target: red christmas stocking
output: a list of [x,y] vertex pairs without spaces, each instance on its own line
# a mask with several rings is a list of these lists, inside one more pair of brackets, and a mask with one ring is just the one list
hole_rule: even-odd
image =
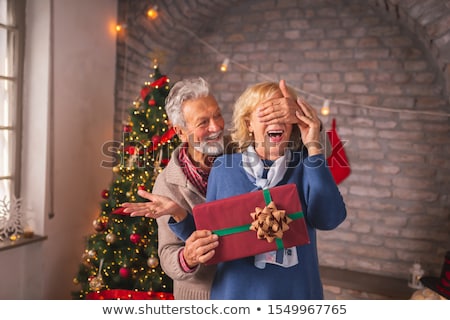
[[330,169],[334,179],[337,184],[341,183],[344,179],[348,177],[351,171],[349,163],[342,143],[337,133],[336,128],[336,122],[334,118],[332,121],[332,126],[331,130],[327,132],[330,143],[332,147],[332,152],[328,159],[327,158],[327,163]]

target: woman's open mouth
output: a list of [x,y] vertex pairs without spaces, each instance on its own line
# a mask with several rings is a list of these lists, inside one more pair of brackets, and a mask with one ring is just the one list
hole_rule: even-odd
[[267,131],[267,134],[271,143],[279,143],[281,142],[283,138],[284,130],[271,130]]

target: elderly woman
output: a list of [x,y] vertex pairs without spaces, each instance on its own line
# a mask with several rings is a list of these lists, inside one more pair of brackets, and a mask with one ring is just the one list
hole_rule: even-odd
[[[320,276],[316,240],[316,230],[333,230],[346,218],[346,209],[341,195],[327,165],[320,139],[320,122],[314,109],[305,102],[298,99],[297,123],[268,123],[260,121],[261,109],[268,113],[282,97],[297,98],[293,88],[266,81],[247,88],[237,101],[234,108],[232,138],[238,145],[240,152],[222,156],[217,158],[211,171],[208,182],[206,201],[212,201],[293,182],[297,187],[308,230],[310,240],[308,244],[235,260],[223,262],[218,264],[211,290],[211,299],[323,299],[323,290]],[[172,230],[183,238],[189,234],[180,223],[171,226]]]
[[[345,205],[326,163],[323,146],[320,131],[321,124],[314,109],[305,102],[297,99],[294,90],[281,81],[280,84],[266,82],[249,87],[236,102],[233,117],[233,132],[232,137],[239,149],[238,153],[221,156],[216,159],[209,175],[207,186],[206,201],[211,201],[289,183],[296,183],[310,238],[310,244],[222,263],[218,264],[211,289],[210,299],[323,299],[323,291],[319,272],[316,241],[316,230],[330,230],[336,228],[346,217]],[[164,197],[141,192],[141,195],[152,201],[147,203],[123,204],[133,216],[159,217],[159,223],[164,215],[173,216],[160,225],[159,233],[167,229],[172,230],[174,238],[180,240],[179,247],[185,246],[183,251],[174,250],[175,253],[184,252],[184,256],[174,255],[183,258],[183,263],[173,263],[186,274],[198,272],[198,268],[214,256],[216,246],[220,240],[208,230],[196,230],[192,215],[184,211],[180,218],[174,218],[173,212],[178,206]],[[210,281],[205,281],[204,285],[208,287]]]

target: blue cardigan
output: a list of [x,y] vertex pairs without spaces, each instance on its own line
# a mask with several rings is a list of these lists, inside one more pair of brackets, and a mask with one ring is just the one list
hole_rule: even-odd
[[[214,281],[211,290],[211,299],[248,299],[252,300],[261,299],[267,300],[286,299],[312,299],[316,300],[323,299],[323,290],[319,272],[319,267],[316,240],[316,230],[332,230],[345,220],[346,214],[345,204],[323,156],[319,155],[308,157],[306,153],[294,152],[294,156],[284,177],[278,185],[296,183],[310,238],[309,244],[296,247],[299,263],[289,268],[267,263],[264,269],[254,267],[254,257],[250,257],[219,263]],[[212,169],[209,177],[206,201],[212,201],[257,190],[255,186],[249,179],[242,166],[242,153],[221,156],[217,158]],[[186,240],[195,229],[192,216],[188,215],[190,217],[181,222],[170,224],[171,229],[182,239]]]

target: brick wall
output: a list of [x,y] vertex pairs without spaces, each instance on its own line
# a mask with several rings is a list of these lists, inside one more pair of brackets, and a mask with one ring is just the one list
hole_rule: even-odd
[[[117,97],[117,131],[120,132],[123,116],[151,70],[149,55],[162,51],[165,61],[159,67],[174,81],[187,76],[200,75],[210,80],[228,123],[233,103],[246,86],[263,80],[284,78],[319,111],[325,97],[332,100],[330,116],[321,118],[328,129],[331,119],[336,118],[339,136],[343,139],[352,170],[352,175],[339,186],[347,205],[348,218],[337,230],[318,233],[319,256],[322,265],[406,279],[410,265],[418,259],[429,274],[439,274],[444,252],[450,248],[449,228],[450,152],[448,79],[450,75],[448,53],[450,9],[445,1],[361,1],[279,0],[239,1],[225,7],[216,3],[197,0],[199,11],[171,0],[161,3],[162,17],[157,26],[141,17],[145,1],[120,1],[121,16],[128,17],[128,34],[118,42]],[[217,68],[226,56],[234,60],[227,73],[220,73]],[[417,113],[413,111],[437,112],[442,115]],[[190,26],[183,19],[195,21]],[[379,110],[380,106],[394,111]]]

